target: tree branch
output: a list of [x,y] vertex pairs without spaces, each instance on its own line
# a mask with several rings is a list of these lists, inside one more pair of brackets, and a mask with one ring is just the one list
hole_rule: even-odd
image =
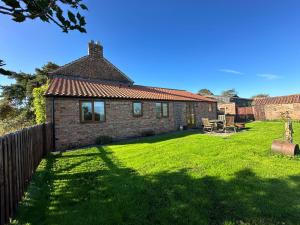
[[0,9],[6,10],[11,12],[15,11],[11,8],[9,8],[2,6],[0,6]]
[[13,14],[12,13],[1,10],[0,9],[0,14],[3,14],[13,16]]

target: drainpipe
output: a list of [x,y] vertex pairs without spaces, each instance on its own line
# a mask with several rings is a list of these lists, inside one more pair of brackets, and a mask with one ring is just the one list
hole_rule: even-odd
[[56,151],[56,142],[55,137],[56,139],[55,134],[55,98],[53,95],[52,100],[52,121],[53,127],[52,132],[53,150]]

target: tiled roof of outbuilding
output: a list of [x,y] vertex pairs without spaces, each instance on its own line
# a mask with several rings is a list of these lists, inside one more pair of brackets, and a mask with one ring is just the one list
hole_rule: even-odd
[[58,77],[52,79],[49,87],[45,94],[47,96],[79,97],[92,97],[103,98],[126,99],[132,99],[155,100],[160,100],[183,101],[194,101],[215,102],[215,100],[202,96],[183,90],[169,89],[165,88],[151,87],[135,85],[129,85],[118,83],[100,81],[96,81],[79,79],[75,79],[63,78]]
[[258,98],[254,99],[253,104],[254,105],[259,105],[276,104],[287,104],[296,103],[300,103],[300,94],[296,94],[294,95],[282,96],[276,97]]

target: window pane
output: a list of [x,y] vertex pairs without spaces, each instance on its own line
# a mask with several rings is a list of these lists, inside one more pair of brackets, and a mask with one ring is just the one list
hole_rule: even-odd
[[159,118],[161,117],[161,103],[156,103],[156,117]]
[[168,103],[162,103],[162,116],[164,117],[168,117]]
[[96,101],[94,103],[94,111],[95,121],[105,121],[105,109],[104,102]]
[[82,102],[81,107],[81,111],[82,121],[92,121],[92,102]]
[[139,116],[142,115],[142,103],[138,102],[134,102],[136,103],[133,103],[133,113],[135,116]]

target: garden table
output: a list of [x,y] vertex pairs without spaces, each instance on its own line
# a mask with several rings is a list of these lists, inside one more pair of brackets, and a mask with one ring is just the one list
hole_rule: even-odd
[[217,128],[219,123],[221,125],[223,126],[224,122],[225,121],[217,119],[213,119],[208,121],[212,124],[213,124],[214,128]]

